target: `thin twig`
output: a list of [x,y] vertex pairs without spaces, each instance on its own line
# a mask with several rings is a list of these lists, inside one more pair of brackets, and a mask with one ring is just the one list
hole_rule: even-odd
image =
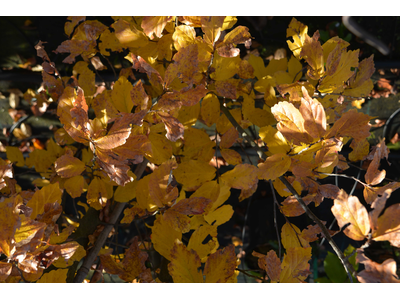
[[276,208],[277,206],[280,210],[279,204],[276,197],[275,190],[273,186],[272,180],[269,180],[270,185],[274,201],[274,221],[277,237],[279,248],[279,259],[283,258],[282,257],[282,252],[281,247],[282,249],[281,242],[278,227],[277,223]]
[[[99,252],[103,246],[109,234],[120,216],[120,215],[125,207],[126,203],[119,202],[115,207],[113,211],[110,216],[109,223],[105,226],[103,230],[98,237],[96,241],[85,258],[82,265],[79,270],[78,270],[73,282],[76,283],[81,283],[86,277],[89,271]],[[144,158],[142,163],[138,164],[136,168],[134,173],[138,181],[140,177],[141,177],[146,167],[147,163],[147,159]]]

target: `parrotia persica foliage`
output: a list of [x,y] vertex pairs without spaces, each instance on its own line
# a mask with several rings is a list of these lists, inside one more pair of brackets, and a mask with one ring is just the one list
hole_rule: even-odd
[[[370,149],[368,141],[370,117],[350,107],[355,101],[368,95],[373,86],[370,78],[374,71],[373,57],[359,61],[359,51],[346,50],[350,44],[336,36],[321,45],[318,32],[309,35],[307,26],[293,18],[287,29],[288,46],[292,53],[287,57],[266,61],[255,51],[249,51],[253,39],[247,27],[235,25],[236,17],[115,17],[111,26],[81,17],[69,17],[65,24],[65,33],[69,38],[56,49],[45,49],[45,41],[36,44],[37,53],[43,60],[43,92],[26,91],[25,96],[28,101],[35,95],[44,111],[50,102],[57,102],[57,115],[62,125],[42,149],[34,149],[25,159],[17,147],[7,147],[7,160],[0,159],[0,251],[0,280],[4,282],[73,282],[79,261],[98,262],[93,281],[101,280],[102,272],[117,275],[126,282],[237,282],[239,260],[234,244],[221,248],[218,243],[218,226],[230,220],[234,212],[231,205],[226,204],[232,189],[239,189],[241,202],[256,192],[259,181],[271,181],[276,193],[286,198],[278,207],[280,212],[288,217],[298,216],[306,212],[297,199],[300,193],[306,205],[313,202],[316,207],[326,198],[333,199],[332,212],[346,235],[355,241],[387,241],[400,248],[400,207],[397,203],[385,209],[385,202],[400,183],[382,184],[386,172],[380,169],[380,159],[387,159],[389,151],[383,141]],[[274,249],[265,254],[255,252],[264,282],[304,282],[310,273],[311,243],[323,237],[321,226],[313,223],[303,230],[287,222],[280,230],[280,240],[285,251],[281,258]],[[125,253],[117,255],[103,245],[89,258],[106,225],[112,218],[126,224],[145,218],[154,218],[148,240],[137,236],[126,246]],[[318,183],[336,168],[343,170],[348,168],[348,161],[370,161],[363,183],[366,207],[355,197],[336,186]],[[397,282],[395,262],[391,259],[379,264],[367,259],[361,247],[357,252],[357,262],[365,264],[365,270],[354,275],[362,282]],[[95,83],[95,72],[114,67],[106,62],[111,54],[124,52],[128,67],[122,68],[109,89]],[[13,177],[13,164],[33,168],[42,177],[34,182],[38,188],[33,191],[22,190]],[[231,147],[245,143],[255,149],[261,158],[256,164],[244,163],[240,154]],[[72,74],[63,78],[45,50],[64,54],[63,63],[72,65]],[[64,205],[73,198],[80,198],[78,204],[86,210],[76,219],[64,215]],[[159,267],[148,257],[150,248],[168,260],[167,266]],[[211,137],[195,123],[215,128],[215,136]],[[352,150],[347,159],[339,152],[348,141]],[[231,166],[230,170],[222,174],[216,171],[220,165]],[[120,218],[115,212],[118,205],[125,207]],[[142,176],[146,164],[148,173]],[[44,113],[37,108],[34,113]]]

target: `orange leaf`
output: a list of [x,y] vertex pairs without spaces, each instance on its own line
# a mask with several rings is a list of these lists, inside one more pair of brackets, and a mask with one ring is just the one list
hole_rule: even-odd
[[84,162],[77,158],[72,156],[71,154],[67,154],[63,155],[56,160],[54,165],[56,170],[57,174],[63,178],[69,178],[80,175],[86,168],[86,166]]
[[318,42],[319,37],[319,33],[320,32],[316,31],[311,39],[308,35],[305,35],[305,39],[299,56],[305,59],[309,65],[307,74],[311,79],[316,80],[320,79],[323,75],[325,71],[324,69],[323,50],[321,45],[319,41]]
[[344,233],[349,237],[355,240],[360,241],[365,239],[370,230],[370,224],[367,211],[365,207],[361,204],[357,197],[353,196],[348,196],[347,193],[342,190],[338,197],[334,201],[333,207],[331,208],[332,212],[337,220],[340,228],[344,227],[344,226],[349,223],[351,224],[344,229]]
[[291,159],[287,154],[283,153],[278,153],[268,157],[263,163],[258,164],[258,178],[266,180],[274,180],[279,177],[286,173],[289,169],[291,164]]
[[179,121],[179,120],[173,117],[169,114],[165,112],[159,111],[158,110],[157,114],[161,119],[165,126],[165,128],[167,132],[166,136],[169,141],[175,142],[179,139],[183,137],[184,129],[183,125]]
[[299,111],[302,115],[304,119],[304,128],[314,139],[318,139],[324,135],[326,130],[326,119],[325,112],[324,108],[320,102],[316,100],[311,98],[308,94],[307,89],[303,86],[302,88],[303,98],[301,98],[301,103]]
[[383,241],[387,240],[395,247],[400,247],[400,222],[399,218],[400,210],[400,204],[395,204],[390,206],[384,211],[383,215],[379,217],[376,223],[377,230],[373,232],[372,237],[373,235],[373,240],[379,241]]

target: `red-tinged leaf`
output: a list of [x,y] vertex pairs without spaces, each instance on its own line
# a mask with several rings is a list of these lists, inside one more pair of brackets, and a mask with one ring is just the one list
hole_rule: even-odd
[[0,248],[3,253],[8,257],[14,253],[15,249],[15,244],[14,235],[18,227],[20,227],[21,223],[18,215],[15,211],[15,206],[19,203],[17,202],[22,202],[22,198],[19,196],[16,197],[8,198],[4,200],[4,201],[0,203],[0,224],[1,228],[0,233]]
[[144,135],[132,135],[132,133],[123,145],[116,148],[112,149],[112,152],[122,158],[129,160],[133,164],[137,164],[143,162],[143,156],[147,153],[151,153],[152,150],[150,141],[148,137]]
[[129,113],[119,113],[123,116],[116,119],[116,120],[106,135],[101,137],[94,140],[93,143],[96,147],[107,150],[110,150],[124,144],[128,138],[131,132],[131,125],[142,125],[143,119],[147,112],[146,110],[143,110],[135,114]]
[[186,90],[188,91],[182,90],[180,91],[179,95],[179,99],[180,99],[183,106],[191,106],[195,105],[200,102],[200,100],[204,97],[205,97],[208,92],[208,91],[203,84],[199,85],[198,85],[194,88]]
[[142,18],[141,26],[143,30],[143,31],[150,39],[154,39],[154,36],[161,38],[162,37],[162,33],[164,29],[168,22],[172,20],[174,18],[171,16],[146,16]]
[[318,187],[318,191],[323,197],[327,198],[334,199],[338,198],[340,191],[340,189],[335,185],[329,184],[325,184],[323,185],[319,185]]
[[230,78],[232,79],[220,80],[216,81],[215,86],[215,88],[219,96],[231,99],[236,99],[237,97],[238,86],[240,82],[240,79]]
[[212,201],[212,200],[202,197],[190,197],[192,198],[187,198],[179,201],[179,202],[174,205],[173,205],[171,209],[181,214],[186,215],[197,215],[202,214],[207,211],[207,208]]
[[180,242],[175,242],[173,247],[171,251],[171,261],[168,265],[168,270],[173,279],[174,283],[203,283],[203,276],[201,270],[201,262],[199,257],[197,253],[192,249],[188,250],[185,245]]
[[65,154],[57,159],[54,164],[57,174],[63,178],[69,178],[80,175],[86,168],[86,166],[84,162],[83,162],[79,159],[71,155]]
[[12,263],[0,262],[0,281],[5,281],[11,273],[12,271],[13,265]]
[[[302,215],[305,211],[297,200],[295,196],[289,196],[282,202],[282,206],[281,209],[285,216],[290,217],[294,217]],[[314,199],[315,195],[311,194],[306,195],[308,196],[302,197],[302,198],[306,205],[310,204]]]
[[231,147],[236,141],[238,139],[239,135],[238,131],[233,127],[232,127],[222,135],[219,145],[220,148],[227,149]]
[[399,219],[400,211],[400,204],[395,204],[390,206],[384,211],[383,215],[379,217],[376,223],[376,227],[377,227],[376,231],[372,233],[373,240],[378,241],[388,241],[395,247],[400,247],[400,217]]
[[63,42],[57,48],[54,52],[57,53],[70,53],[70,55],[62,61],[65,63],[71,64],[75,62],[75,57],[91,49],[91,42],[84,40],[67,40]]
[[365,283],[400,283],[396,271],[396,264],[395,260],[391,259],[386,259],[381,265],[371,260],[367,257],[360,251],[358,251],[356,259],[358,263],[364,263],[365,269],[357,274],[357,278],[360,282]]
[[281,262],[276,253],[274,250],[270,250],[267,254],[267,255],[262,254],[255,251],[252,252],[252,255],[259,258],[258,261],[258,265],[260,269],[265,270],[271,282],[275,282],[279,281],[281,272]]
[[165,112],[159,111],[158,110],[157,114],[161,119],[165,126],[165,128],[167,132],[166,136],[169,141],[175,142],[179,139],[183,137],[184,132],[184,128],[182,124],[182,123],[179,122],[179,120],[173,117],[169,114]]
[[287,154],[283,153],[279,153],[268,157],[263,163],[258,164],[258,179],[273,180],[279,177],[286,173],[289,169],[291,164],[291,159]]
[[297,145],[301,145],[301,143],[311,143],[313,139],[306,131],[304,127],[305,122],[303,117],[298,109],[291,103],[284,101],[282,101],[272,107],[271,111],[275,118],[279,123],[277,124],[277,128],[287,140],[292,142]]
[[334,204],[331,210],[338,222],[339,227],[341,228],[350,223],[351,224],[344,229],[344,233],[349,237],[355,240],[360,241],[365,239],[370,230],[370,224],[367,211],[365,207],[361,204],[357,197],[353,196],[349,196],[342,190],[338,197],[334,200]]
[[137,56],[132,53],[131,54],[133,66],[131,67],[142,73],[146,73],[152,85],[156,88],[161,88],[162,91],[163,81],[163,80],[158,71],[156,70],[141,57]]
[[239,164],[241,165],[236,165],[234,169],[226,172],[220,178],[224,183],[232,188],[239,189],[249,189],[258,182],[258,171],[257,167],[249,164]]
[[141,80],[139,80],[138,83],[133,86],[133,88],[130,93],[131,95],[132,103],[133,101],[134,105],[139,107],[141,109],[139,110],[144,110],[148,108],[149,97],[146,92],[144,88],[144,86]]
[[109,158],[109,154],[103,155],[99,155],[103,153],[99,151],[96,153],[98,154],[98,158],[96,160],[98,164],[102,169],[110,178],[110,179],[118,184],[118,185],[123,186],[129,182],[130,182],[134,179],[126,174],[130,169],[130,167],[128,166],[126,161],[121,162],[116,160],[110,159]]
[[189,85],[194,82],[195,75],[199,72],[198,49],[198,44],[192,44],[180,49],[179,52],[174,55],[173,59],[177,69],[177,77],[181,79],[182,82],[189,83]]
[[218,52],[218,48],[229,45],[231,44],[235,46],[238,44],[245,44],[246,48],[249,48],[251,44],[251,36],[247,27],[243,26],[237,26],[237,27],[224,36],[224,40],[216,45]]
[[370,185],[376,185],[380,183],[385,178],[386,172],[387,171],[383,170],[379,171],[378,168],[379,168],[381,159],[386,158],[386,160],[388,159],[389,151],[385,143],[385,140],[382,140],[380,143],[375,146],[370,155],[370,157],[373,153],[373,158],[371,163],[369,165],[366,173],[365,176],[366,183]]
[[237,280],[235,273],[236,265],[237,267],[235,249],[234,245],[230,245],[226,247],[217,251],[209,256],[205,265],[203,274],[205,277],[205,283],[219,283],[236,282]]
[[[42,72],[42,77],[44,86],[46,86],[48,90],[48,92],[55,101],[59,99],[59,97],[63,94],[64,88],[63,84],[60,78],[55,78],[54,76],[50,75],[46,72]],[[40,108],[37,106],[32,106],[38,109],[38,113],[42,114],[43,112],[42,108]],[[43,107],[48,104],[46,102],[42,102]],[[39,102],[40,104],[40,98],[39,100],[38,104]]]
[[333,125],[325,134],[325,139],[333,137],[347,136],[352,137],[357,140],[361,140],[367,138],[370,134],[369,129],[370,131],[369,119],[370,121],[371,117],[367,115],[357,111],[356,109],[351,109],[343,114]]
[[301,104],[299,110],[302,115],[304,119],[304,128],[314,139],[318,139],[324,135],[326,131],[326,119],[325,112],[324,108],[320,102],[316,100],[311,98],[308,94],[307,90],[303,85],[302,89],[303,97],[301,100]]

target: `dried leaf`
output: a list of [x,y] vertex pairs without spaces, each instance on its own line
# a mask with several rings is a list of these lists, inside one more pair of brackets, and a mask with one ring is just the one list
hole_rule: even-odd
[[236,257],[234,248],[234,245],[230,245],[226,247],[217,251],[209,256],[205,265],[203,274],[205,277],[205,283],[225,283],[229,282],[233,283],[237,281],[235,273],[236,265]]

